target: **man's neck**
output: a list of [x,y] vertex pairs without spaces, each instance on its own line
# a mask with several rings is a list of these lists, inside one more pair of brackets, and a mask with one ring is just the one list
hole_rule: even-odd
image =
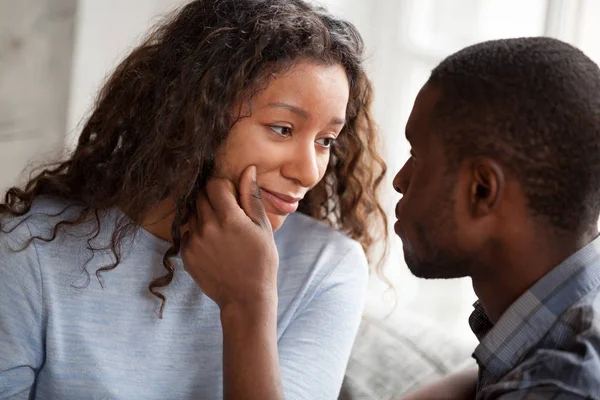
[[485,263],[486,267],[481,269],[480,273],[472,277],[474,290],[491,321],[495,323],[514,302],[546,274],[565,260],[592,241],[599,234],[595,231],[591,233],[567,238],[564,236],[543,241],[538,238],[528,241],[508,243],[504,246],[499,246],[488,258],[489,262]]

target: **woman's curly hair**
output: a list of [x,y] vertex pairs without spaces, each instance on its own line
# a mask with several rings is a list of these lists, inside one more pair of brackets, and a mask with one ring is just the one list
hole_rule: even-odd
[[302,200],[299,211],[314,218],[325,221],[361,243],[367,254],[372,256],[375,240],[387,241],[387,220],[376,195],[387,168],[378,152],[378,134],[370,112],[372,88],[363,68],[363,41],[353,25],[301,0],[195,0],[164,19],[119,65],[103,86],[92,111],[85,123],[74,151],[63,161],[48,166],[31,177],[24,186],[9,188],[0,207],[0,216],[25,216],[38,196],[60,197],[82,207],[77,220],[62,221],[55,225],[50,238],[34,237],[29,240],[52,240],[59,230],[92,219],[100,231],[99,213],[117,207],[128,217],[117,220],[108,249],[113,251],[114,263],[99,269],[95,274],[102,284],[101,274],[119,265],[122,240],[138,228],[143,217],[157,204],[168,198],[176,199],[176,216],[171,230],[173,243],[162,259],[167,274],[150,283],[149,290],[161,300],[160,316],[167,301],[158,289],[171,283],[174,270],[171,258],[179,253],[180,228],[194,211],[195,200],[215,166],[215,156],[235,121],[234,104],[247,100],[267,82],[270,74],[292,66],[299,60],[309,60],[325,65],[340,64],[345,69],[350,86],[347,122],[331,152],[331,158],[324,179]]

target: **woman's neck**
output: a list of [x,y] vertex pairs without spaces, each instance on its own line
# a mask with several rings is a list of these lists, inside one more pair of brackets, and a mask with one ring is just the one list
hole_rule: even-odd
[[173,242],[171,233],[172,227],[175,217],[175,209],[176,211],[175,201],[171,198],[169,198],[159,203],[148,212],[143,218],[141,222],[141,227],[155,236],[171,243]]

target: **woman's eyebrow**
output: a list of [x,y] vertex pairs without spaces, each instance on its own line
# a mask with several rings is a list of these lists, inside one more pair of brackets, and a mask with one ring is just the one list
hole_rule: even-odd
[[346,120],[342,118],[333,117],[330,122],[330,125],[344,125],[346,124]]
[[283,108],[287,109],[305,119],[308,119],[310,116],[308,112],[296,106],[287,103],[281,102],[277,102],[275,103],[269,103],[266,107],[273,108]]
[[[287,103],[281,102],[276,102],[274,103],[269,103],[266,107],[273,108],[283,108],[288,110],[298,115],[304,119],[308,119],[310,116],[309,112],[303,109],[293,105]],[[342,125],[346,124],[346,120],[342,118],[333,117],[329,124],[332,125]]]

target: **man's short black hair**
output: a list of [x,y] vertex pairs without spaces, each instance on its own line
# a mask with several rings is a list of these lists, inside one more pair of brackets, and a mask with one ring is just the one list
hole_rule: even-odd
[[487,156],[500,162],[518,178],[528,199],[528,206],[534,215],[544,217],[555,227],[567,231],[588,229],[596,225],[600,208],[600,70],[596,64],[577,48],[555,39],[543,37],[532,37],[489,41],[470,46],[448,57],[433,70],[428,84],[440,88],[442,96],[435,109],[434,124],[443,137],[449,160],[455,165],[466,157]]

